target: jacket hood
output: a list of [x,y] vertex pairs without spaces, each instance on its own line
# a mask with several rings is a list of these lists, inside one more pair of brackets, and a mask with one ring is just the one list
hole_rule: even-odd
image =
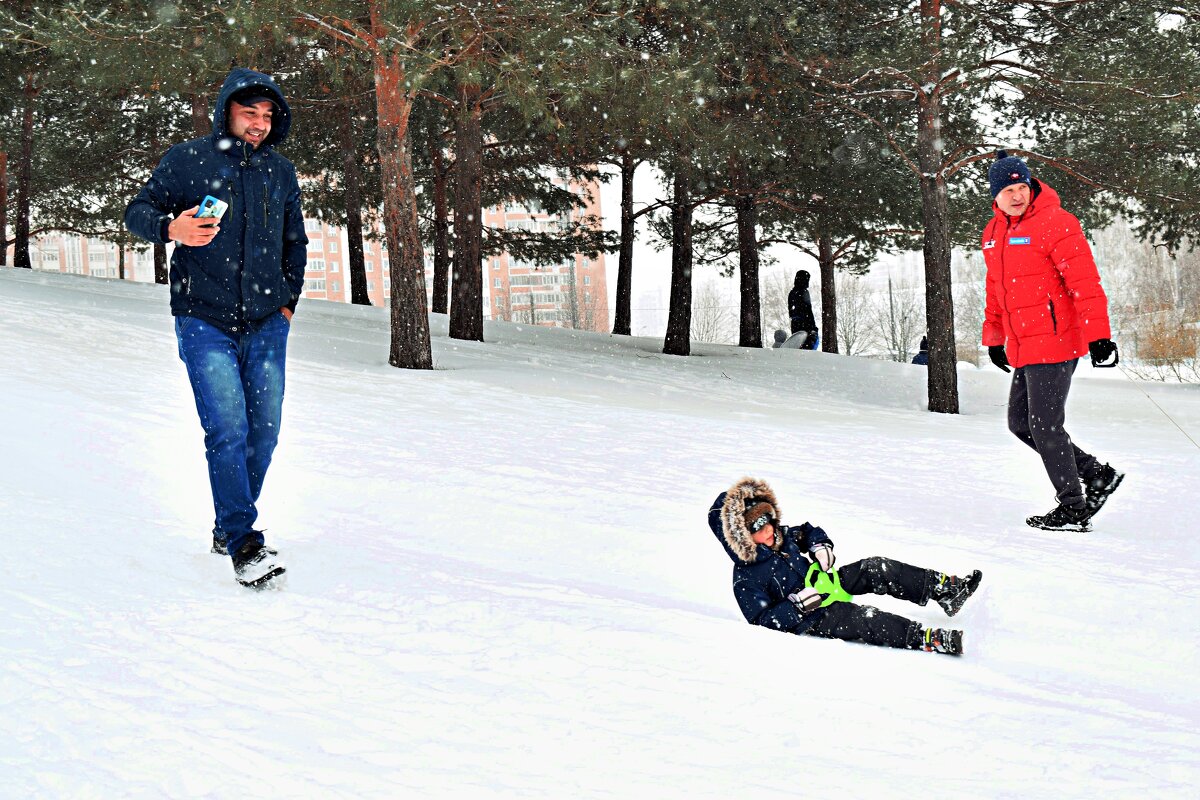
[[261,147],[268,147],[282,143],[287,137],[291,124],[290,109],[280,89],[271,77],[263,73],[239,67],[230,71],[219,93],[213,115],[213,135],[219,139],[230,136],[227,129],[228,109],[232,94],[246,88],[256,88],[275,102],[277,109],[273,115],[271,129]]
[[[774,509],[776,519],[780,519],[779,506],[773,490],[763,481],[747,477],[738,481],[726,492],[719,496],[710,510],[709,519],[710,528],[735,563],[753,563],[758,559],[760,545],[753,541],[752,535],[743,518],[749,499],[765,501]],[[775,541],[771,549],[778,549],[782,542],[777,525]]]
[[805,270],[798,270],[794,279],[794,286],[797,288],[804,289],[808,288],[810,281],[810,273]]
[[[1047,184],[1034,178],[1031,184],[1033,192],[1033,197],[1028,208],[1021,214],[1021,219],[1026,219],[1034,216],[1039,213],[1055,207],[1061,207],[1061,199],[1055,190]],[[1007,216],[993,200],[993,210],[996,217],[1003,218]]]

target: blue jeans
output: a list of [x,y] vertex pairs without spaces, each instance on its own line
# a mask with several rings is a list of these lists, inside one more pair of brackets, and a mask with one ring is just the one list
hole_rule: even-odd
[[198,318],[179,316],[174,319],[180,358],[185,363],[205,437],[206,456],[215,512],[214,539],[224,539],[231,556],[253,536],[262,545],[262,534],[252,529],[257,517],[256,503],[279,436],[285,379],[285,358],[289,323],[280,311],[275,313],[255,330],[231,335]]

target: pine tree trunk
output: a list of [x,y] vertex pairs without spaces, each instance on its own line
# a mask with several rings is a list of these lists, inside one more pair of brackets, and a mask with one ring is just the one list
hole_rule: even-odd
[[351,304],[371,305],[366,279],[363,239],[361,178],[358,164],[356,142],[354,134],[350,104],[346,102],[339,110],[341,115],[340,126],[345,191],[344,198],[347,221],[347,242],[351,297]]
[[191,117],[195,136],[202,137],[211,134],[213,122],[208,109],[207,99],[203,93],[199,92],[190,93]]
[[7,152],[0,150],[0,267],[7,266]]
[[[432,369],[432,360],[425,290],[423,253],[419,232],[415,188],[408,125],[412,107],[412,98],[404,88],[406,76],[398,55],[377,50],[373,55],[378,127],[377,141],[384,194],[384,222],[388,248],[391,291],[390,312],[391,338],[389,362],[394,367],[416,369]],[[372,4],[372,30],[380,28],[377,5]]]
[[634,178],[637,164],[630,152],[622,152],[621,171],[621,218],[620,243],[615,303],[616,303],[613,333],[619,335],[631,335],[631,303],[633,256],[633,250],[635,235],[635,223],[633,207],[634,198],[633,194]]
[[449,245],[449,213],[447,199],[449,171],[445,165],[441,143],[436,137],[430,150],[433,170],[433,210],[434,214],[433,269],[434,267],[432,309],[434,313],[447,314],[448,307],[450,262]]
[[459,102],[455,138],[455,159],[456,181],[454,220],[455,226],[454,270],[449,330],[451,338],[483,341],[482,301],[482,152],[481,87],[477,84],[464,84],[459,86]]
[[672,225],[672,279],[667,329],[663,349],[664,354],[684,356],[690,355],[690,329],[692,314],[692,209],[690,201],[690,182],[687,173],[689,166],[681,155],[676,162],[671,209]]
[[24,104],[22,115],[21,153],[18,165],[17,200],[15,227],[15,241],[13,267],[18,268],[31,269],[29,246],[32,179],[32,160],[34,107],[38,93],[33,75],[29,74],[26,78],[23,92]]
[[[942,114],[940,96],[934,88],[918,95],[917,147],[924,232],[924,249],[927,334],[928,338],[928,397],[930,412],[959,413],[950,261],[951,250],[948,226],[948,198],[943,169],[943,148],[941,132]],[[940,61],[936,55],[941,49],[941,0],[921,0],[923,42],[925,51],[931,55],[923,77],[926,86],[935,87],[940,77]]]
[[762,348],[760,297],[759,256],[757,238],[757,208],[754,196],[737,196],[735,203],[739,249],[740,295],[740,323],[739,346]]
[[819,265],[821,280],[822,318],[822,352],[838,354],[837,331],[837,321],[835,267],[832,244],[828,235],[822,233],[818,239]]
[[123,219],[118,223],[120,235],[118,245],[118,278],[125,281],[126,275],[126,251],[125,236],[126,230]]
[[166,285],[169,281],[169,272],[167,263],[166,246],[163,244],[153,244],[153,251],[154,273],[154,283],[161,285]]

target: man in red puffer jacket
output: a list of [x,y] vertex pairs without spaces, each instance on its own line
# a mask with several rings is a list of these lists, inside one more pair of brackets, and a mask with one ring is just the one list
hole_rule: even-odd
[[984,231],[982,245],[986,268],[986,306],[982,340],[994,365],[1007,372],[1014,370],[1009,398],[1008,427],[1015,436],[1038,452],[1056,491],[1058,505],[1050,513],[1027,518],[1028,525],[1051,530],[1090,530],[1090,521],[1123,479],[1123,474],[1075,446],[1064,428],[1066,399],[1078,358],[1090,353],[1094,366],[1115,366],[1119,357],[1110,332],[1106,298],[1091,251],[1078,220],[1062,208],[1056,191],[1032,177],[1026,162],[1000,150],[988,173],[995,215]]

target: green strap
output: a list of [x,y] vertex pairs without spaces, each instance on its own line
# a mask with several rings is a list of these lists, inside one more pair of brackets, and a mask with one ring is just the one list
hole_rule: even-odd
[[820,607],[824,607],[836,602],[853,602],[853,596],[842,588],[839,575],[836,569],[828,573],[821,570],[819,563],[815,562],[810,565],[804,582],[806,586],[813,589],[819,594],[826,596]]

